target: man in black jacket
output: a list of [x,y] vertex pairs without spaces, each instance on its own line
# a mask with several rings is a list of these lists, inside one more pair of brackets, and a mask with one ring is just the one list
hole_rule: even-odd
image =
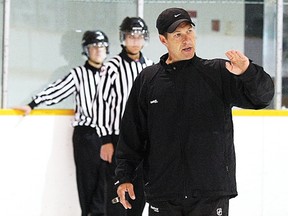
[[146,200],[149,204],[149,216],[228,216],[229,198],[237,196],[235,173],[235,155],[233,139],[233,127],[231,109],[234,105],[242,108],[261,109],[270,104],[274,94],[274,87],[271,77],[259,66],[253,63],[241,52],[233,50],[226,52],[227,60],[221,59],[207,60],[199,58],[195,53],[195,39],[194,24],[186,11],[180,8],[165,9],[159,16],[156,25],[158,29],[160,41],[166,46],[168,53],[162,56],[159,63],[144,69],[135,81],[128,100],[122,121],[120,136],[116,153],[117,166],[116,173],[117,178],[115,183],[118,187],[117,193],[123,206],[127,209],[133,208],[128,199],[136,199],[132,182],[133,176],[139,163],[143,161]]

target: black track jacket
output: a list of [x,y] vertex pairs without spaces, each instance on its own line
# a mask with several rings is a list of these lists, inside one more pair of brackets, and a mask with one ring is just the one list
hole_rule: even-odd
[[119,140],[116,152],[117,165],[116,174],[116,185],[125,182],[132,182],[134,171],[138,164],[143,160],[145,188],[145,194],[148,201],[179,199],[202,196],[224,196],[235,197],[237,194],[235,174],[235,155],[233,139],[233,128],[231,108],[235,106],[243,108],[260,109],[266,107],[272,99],[274,94],[274,87],[271,77],[259,66],[251,62],[246,72],[238,76],[231,74],[225,67],[226,60],[222,59],[206,60],[195,56],[191,59],[167,65],[165,62],[168,55],[161,56],[159,64],[145,68],[135,81],[128,100],[122,121]]

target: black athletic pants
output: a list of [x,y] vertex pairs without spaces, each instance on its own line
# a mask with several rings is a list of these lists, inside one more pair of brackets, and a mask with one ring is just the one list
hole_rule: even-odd
[[210,197],[206,198],[202,197],[203,198],[196,198],[179,200],[165,201],[161,201],[149,202],[149,216],[228,216],[229,208],[229,198],[225,197],[220,197],[216,198]]
[[104,216],[104,182],[103,167],[102,169],[103,162],[100,158],[100,150],[101,144],[95,128],[84,126],[78,126],[74,128],[73,137],[74,161],[75,159],[76,170],[77,186],[78,190],[79,200],[82,212],[81,216]]
[[[125,210],[121,203],[112,204],[112,202],[111,202],[113,198],[117,197],[117,189],[114,185],[115,181],[115,170],[116,166],[115,161],[115,157],[113,157],[113,162],[114,163],[110,164],[106,162],[106,171],[105,196],[106,216],[142,216],[142,213],[145,206],[144,188],[143,183],[142,166],[140,166],[137,170],[137,175],[134,180],[133,182],[136,199],[134,200],[129,200],[129,201],[132,205],[132,209]],[[114,136],[113,139],[113,143],[115,150],[118,139],[118,136]]]

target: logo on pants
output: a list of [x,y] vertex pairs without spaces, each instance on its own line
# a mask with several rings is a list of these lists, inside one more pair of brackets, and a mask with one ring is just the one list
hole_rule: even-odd
[[222,208],[217,208],[216,212],[217,214],[217,216],[222,216]]

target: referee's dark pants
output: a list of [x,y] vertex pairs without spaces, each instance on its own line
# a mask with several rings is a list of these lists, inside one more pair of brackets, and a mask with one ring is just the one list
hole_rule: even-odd
[[75,126],[73,134],[73,140],[74,158],[76,167],[76,171],[77,185],[80,205],[82,211],[81,216],[104,216],[104,177],[102,167],[102,163],[100,157],[100,150],[101,144],[95,128],[84,126]]
[[[113,161],[110,165],[107,161],[106,164],[106,172],[105,195],[105,210],[105,216],[142,216],[142,213],[145,206],[144,187],[143,181],[142,166],[140,166],[137,170],[135,179],[133,180],[134,190],[136,198],[135,200],[129,200],[132,206],[132,209],[127,210],[123,207],[121,203],[112,204],[112,199],[116,197],[117,197],[117,189],[114,185],[115,181],[115,170],[116,166],[115,161],[115,157],[113,157]],[[116,146],[119,136],[115,136],[114,135],[113,140],[114,149],[116,149]]]

